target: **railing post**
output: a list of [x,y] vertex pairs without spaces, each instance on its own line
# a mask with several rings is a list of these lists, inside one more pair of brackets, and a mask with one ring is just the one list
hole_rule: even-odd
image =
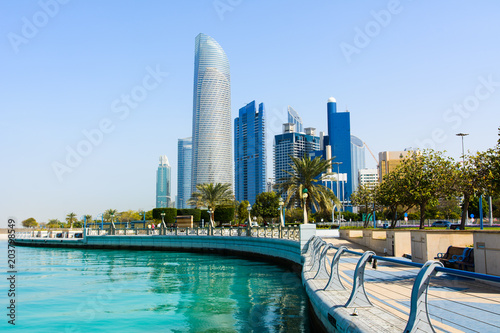
[[340,277],[339,266],[340,258],[343,252],[347,250],[347,246],[340,246],[332,259],[331,268],[330,278],[325,287],[324,290],[345,290],[345,287],[341,281]]
[[304,266],[304,271],[314,271],[318,265],[318,254],[320,253],[321,249],[323,246],[324,244],[326,247],[326,242],[320,238],[318,238],[319,240],[320,241],[316,242],[315,246],[313,249],[312,255],[310,259],[311,261],[311,265],[309,269],[305,269],[305,267]]
[[300,247],[301,253],[307,242],[310,238],[316,235],[316,226],[313,224],[301,224],[300,226],[299,233],[299,237]]
[[326,267],[326,263],[325,263],[328,250],[335,247],[331,243],[327,243],[322,252],[319,259],[319,267],[317,272],[313,279],[325,279],[329,278],[328,271],[327,273]]
[[345,307],[369,307],[373,306],[367,296],[364,286],[364,279],[365,267],[367,262],[375,253],[372,251],[366,251],[360,258],[356,266],[354,274],[352,291],[349,300],[346,302]]
[[428,286],[431,278],[436,275],[437,271],[434,269],[437,267],[443,267],[442,263],[437,261],[428,260],[420,270],[413,285],[410,303],[410,313],[407,325],[403,333],[411,333],[419,331],[424,331],[435,332],[430,319],[428,309],[427,296]]

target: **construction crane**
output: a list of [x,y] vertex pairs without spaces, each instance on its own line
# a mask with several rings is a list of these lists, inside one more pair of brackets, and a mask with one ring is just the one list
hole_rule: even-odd
[[368,150],[371,155],[375,161],[377,166],[377,170],[379,166],[379,163],[375,156],[366,143],[367,142],[363,142],[363,144]]

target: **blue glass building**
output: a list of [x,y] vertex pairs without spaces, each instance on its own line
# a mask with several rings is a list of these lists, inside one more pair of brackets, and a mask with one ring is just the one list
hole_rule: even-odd
[[170,206],[171,200],[171,169],[166,155],[160,156],[160,161],[157,172],[156,183],[156,208],[166,208]]
[[252,101],[244,107],[240,108],[239,115],[234,121],[235,163],[235,196],[238,201],[248,200],[252,205],[255,201],[256,196],[266,190],[266,164],[264,103],[260,103],[257,111],[255,101]]
[[194,192],[197,184],[208,183],[228,183],[233,185],[231,114],[230,74],[229,61],[222,47],[210,36],[200,33],[195,40],[194,82],[193,95],[193,118],[192,141],[192,173],[191,192]]
[[290,106],[289,105],[287,110],[288,116],[288,123],[291,123],[295,125],[295,131],[301,133],[303,133],[304,132],[302,119],[301,118],[297,112]]
[[292,162],[290,156],[297,157],[295,158],[309,157],[320,149],[320,138],[315,135],[315,128],[306,128],[304,133],[295,132],[295,124],[289,123],[283,124],[283,134],[276,135],[274,141],[274,175],[276,184],[281,183],[280,179],[290,176],[286,171],[293,172],[293,171],[290,165]]
[[177,208],[189,208],[187,202],[190,198],[192,193],[191,190],[191,183],[192,161],[192,139],[190,136],[189,138],[178,139],[178,155],[177,196],[177,200],[176,202]]
[[345,201],[349,199],[353,189],[353,178],[352,169],[351,146],[350,115],[348,111],[344,112],[337,112],[337,106],[335,98],[332,97],[328,99],[327,108],[328,132],[329,142],[331,146],[331,156],[335,157],[334,162],[341,162],[340,166],[333,165],[333,172],[336,173],[339,169],[339,173],[343,173],[347,174],[347,181],[343,189],[340,187],[342,193],[337,193],[336,188],[334,191],[338,198]]

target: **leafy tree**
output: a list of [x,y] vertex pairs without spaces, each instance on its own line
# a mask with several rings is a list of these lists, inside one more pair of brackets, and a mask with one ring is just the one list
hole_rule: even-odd
[[72,212],[73,213],[69,213],[66,217],[67,225],[70,229],[71,228],[73,227],[73,223],[77,221],[76,216],[76,214]]
[[257,195],[256,200],[252,208],[252,215],[262,217],[265,221],[270,222],[274,218],[279,217],[279,199],[278,195],[274,192],[263,192]]
[[464,161],[461,167],[457,165],[457,180],[454,187],[463,195],[463,199],[461,225],[461,229],[465,228],[465,224],[467,219],[467,213],[469,209],[470,200],[473,195],[478,195],[495,192],[495,175],[492,171],[492,157],[488,154],[494,154],[491,151],[487,152],[478,152],[474,155],[468,155],[464,157]]
[[22,225],[27,228],[31,227],[35,227],[38,226],[38,225],[37,221],[33,218],[32,217],[27,219],[23,221],[22,220]]
[[340,206],[340,202],[331,190],[320,183],[322,179],[322,175],[326,173],[327,168],[330,166],[331,160],[325,160],[318,157],[311,160],[309,157],[297,158],[290,156],[292,163],[291,165],[293,172],[285,171],[290,176],[279,179],[276,186],[279,190],[279,196],[285,194],[285,206],[289,208],[298,206],[303,207],[304,203],[302,198],[303,190],[307,189],[308,196],[306,202],[307,207],[313,207],[315,211],[331,210],[334,203]]
[[401,196],[401,202],[407,206],[418,206],[420,213],[420,229],[424,229],[425,213],[426,209],[437,205],[439,198],[451,196],[454,192],[453,186],[456,179],[456,166],[450,158],[444,157],[441,152],[435,152],[432,150],[427,150],[422,153],[414,152],[403,159],[396,169],[401,177],[398,181],[400,185],[396,190]]
[[162,215],[160,214],[164,213],[165,214],[163,218],[165,223],[167,224],[171,224],[175,223],[175,221],[177,214],[177,209],[175,208],[154,208],[153,211],[153,219],[159,222],[163,221],[162,220]]
[[[468,214],[473,214],[475,218],[479,219],[480,214],[479,209],[479,204],[480,196],[474,195],[471,199],[469,203]],[[488,202],[484,196],[483,195],[482,202],[483,216],[485,216],[486,217],[489,212],[489,209]]]
[[220,206],[215,208],[214,217],[214,221],[216,221],[222,223],[226,223],[232,221],[234,217],[234,207],[232,206]]
[[[197,184],[196,187],[196,192],[192,193],[192,197],[188,202],[188,204],[197,208],[201,208],[203,207],[213,212],[219,206],[232,205],[233,201],[233,196],[230,184],[213,183]],[[210,221],[211,227],[214,227],[214,217],[212,212],[210,217]]]
[[153,220],[153,210],[149,210],[151,211],[147,211],[146,214],[145,219],[148,220]]
[[140,220],[141,219],[141,215],[140,217],[139,212],[131,210],[127,210],[129,211],[120,212],[118,215],[120,216],[120,221],[124,222],[128,222]]
[[248,220],[248,209],[249,201],[245,200],[243,200],[238,206],[237,210],[237,214],[239,222],[239,223],[243,223]]
[[373,207],[375,203],[376,197],[375,195],[377,190],[378,186],[374,188],[364,185],[360,185],[356,191],[351,194],[351,201],[353,205],[362,207],[361,213],[365,213],[365,219],[363,220],[365,229],[367,227],[373,214]]
[[57,219],[50,219],[47,224],[47,228],[58,228],[62,227],[62,223]]
[[292,224],[299,223],[303,222],[304,216],[303,209],[297,208],[293,208],[289,209],[286,209],[285,214],[285,224]]

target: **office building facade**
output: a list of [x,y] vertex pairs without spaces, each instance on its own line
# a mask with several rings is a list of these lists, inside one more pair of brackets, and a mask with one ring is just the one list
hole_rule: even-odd
[[287,123],[283,125],[283,133],[275,136],[274,143],[274,158],[273,162],[275,183],[278,184],[283,182],[283,178],[289,177],[289,175],[286,171],[291,172],[293,171],[290,165],[292,162],[290,156],[298,158],[311,157],[314,153],[320,149],[320,138],[316,136],[314,128],[305,128],[304,133],[296,132],[294,123]]
[[346,174],[347,178],[346,184],[343,187],[342,193],[337,193],[337,191],[334,187],[334,191],[338,198],[345,201],[348,201],[353,190],[353,184],[351,144],[350,118],[350,114],[348,111],[342,112],[337,112],[337,106],[335,98],[332,97],[328,99],[327,106],[327,119],[329,142],[331,149],[331,156],[335,158],[333,162],[342,163],[337,166],[333,165],[333,172],[337,171],[342,174]]
[[230,67],[228,59],[223,49],[212,37],[200,33],[195,39],[195,48],[193,102],[192,156],[192,173],[191,192],[194,192],[197,184],[208,183],[228,183],[233,185],[231,121]]
[[379,153],[379,182],[383,182],[383,177],[395,169],[401,162],[405,157],[412,153],[412,151],[406,150],[404,151],[385,151]]
[[189,138],[178,139],[178,158],[177,181],[177,198],[176,203],[177,207],[182,209],[189,208],[187,203],[191,196],[191,184],[192,162],[192,139],[190,136]]
[[360,169],[358,172],[358,178],[359,186],[365,186],[372,189],[376,187],[376,186],[379,182],[379,177],[378,170],[376,169]]
[[288,106],[287,111],[288,119],[288,123],[291,123],[295,125],[295,131],[299,133],[303,133],[304,132],[302,119],[301,118],[297,112],[290,106]]
[[236,200],[241,201],[246,200],[253,204],[257,195],[266,191],[266,175],[265,118],[264,103],[259,103],[258,111],[254,100],[244,107],[240,108],[239,115],[234,121],[235,167],[235,194]]
[[170,207],[171,201],[171,169],[168,161],[167,156],[163,155],[164,156],[160,156],[160,162],[157,170],[156,185],[156,208],[165,208]]

